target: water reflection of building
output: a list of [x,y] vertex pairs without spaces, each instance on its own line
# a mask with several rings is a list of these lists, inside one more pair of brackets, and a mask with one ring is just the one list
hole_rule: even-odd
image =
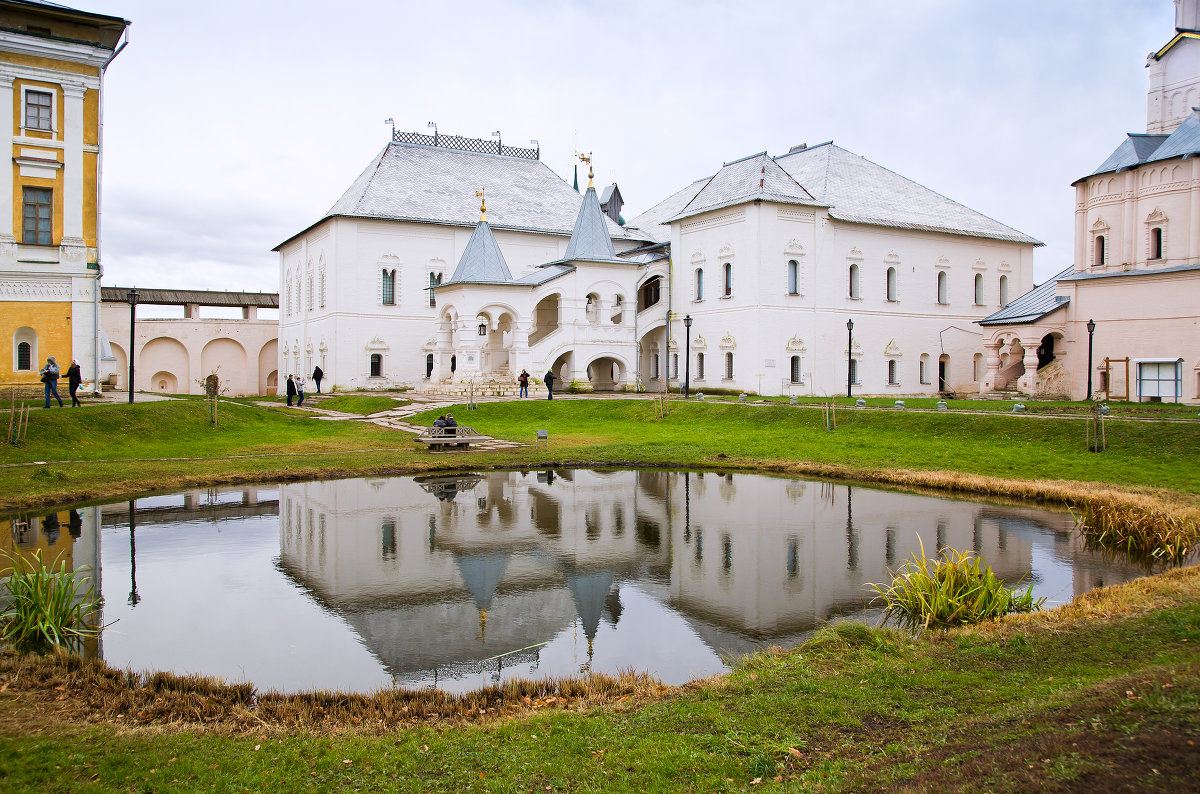
[[[367,646],[394,676],[409,676],[441,667],[475,665],[542,644],[573,625],[591,640],[603,620],[619,621],[621,588],[630,584],[672,610],[716,652],[745,653],[765,643],[792,643],[829,618],[862,613],[871,597],[868,583],[884,581],[921,543],[931,558],[941,549],[971,550],[985,558],[999,577],[1013,582],[1029,576],[1037,553],[1068,559],[1078,552],[1069,515],[853,487],[735,474],[660,472],[553,471],[407,479],[349,480],[281,486],[280,567],[355,628]],[[1135,569],[1113,573],[1109,577],[1132,578]]]

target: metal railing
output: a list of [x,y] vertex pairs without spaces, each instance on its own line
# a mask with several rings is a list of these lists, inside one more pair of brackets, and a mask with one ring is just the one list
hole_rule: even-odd
[[535,160],[540,160],[540,146],[536,148],[527,148],[506,146],[499,140],[475,139],[454,135],[428,135],[412,132],[394,131],[392,135],[393,142],[413,144],[480,153]]

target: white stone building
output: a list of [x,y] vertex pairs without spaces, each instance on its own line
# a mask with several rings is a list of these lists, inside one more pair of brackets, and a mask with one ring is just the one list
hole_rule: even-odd
[[1178,0],[1174,35],[1163,48],[1150,54],[1147,133],[1131,133],[1094,172],[1076,181],[1074,263],[1055,277],[983,321],[987,366],[983,386],[985,391],[1011,389],[1031,395],[1183,402],[1200,401],[1200,156],[1200,24],[1200,0]]
[[[551,367],[562,383],[600,390],[630,388],[660,391],[669,384],[773,394],[835,394],[846,390],[849,373],[855,392],[902,395],[976,391],[983,375],[982,336],[976,322],[1032,287],[1032,250],[1039,242],[830,143],[794,149],[774,159],[764,153],[727,164],[713,176],[693,183],[622,227],[619,191],[608,187],[604,206],[592,189],[582,198],[538,160],[534,150],[500,149],[497,143],[399,133],[323,219],[280,245],[280,373],[309,373],[319,363],[332,384],[342,388],[409,386],[443,389],[469,381],[510,385],[522,368],[539,378]],[[475,225],[473,204],[484,187],[491,219]],[[852,346],[846,323],[854,321]]]

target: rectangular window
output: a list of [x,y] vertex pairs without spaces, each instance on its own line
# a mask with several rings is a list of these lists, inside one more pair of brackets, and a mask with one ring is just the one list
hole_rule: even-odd
[[855,385],[859,385],[857,361],[851,358],[848,363],[849,377],[850,382]]
[[25,187],[23,191],[23,243],[31,245],[52,245],[52,191],[48,189]]
[[725,355],[725,379],[732,380],[734,377],[734,354],[728,351]]
[[679,379],[679,357],[677,353],[672,355],[671,360],[671,367],[672,371],[671,378],[675,379]]
[[382,288],[381,292],[382,298],[383,305],[395,305],[394,286],[395,270],[382,270]]
[[697,353],[697,379],[700,380],[704,379],[704,367],[705,357],[703,353]]
[[801,356],[792,356],[790,360],[790,381],[794,384],[798,384],[802,382],[801,365]]
[[29,90],[25,92],[25,128],[30,129],[48,131],[52,131],[52,109],[53,95],[49,92]]
[[31,345],[27,342],[20,342],[17,347],[17,371],[31,371]]
[[660,377],[659,372],[659,354],[652,354],[651,378],[656,379]]

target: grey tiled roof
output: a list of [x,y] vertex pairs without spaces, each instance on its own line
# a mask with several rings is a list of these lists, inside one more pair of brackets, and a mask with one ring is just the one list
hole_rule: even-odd
[[1072,281],[1080,281],[1096,279],[1123,277],[1136,277],[1196,271],[1200,271],[1200,264],[1194,264],[1154,269],[1133,269],[1126,271],[1091,273],[1084,271],[1077,272],[1065,277],[1060,277],[1059,280]]
[[[1039,245],[1039,241],[947,198],[915,182],[833,144],[828,142],[778,156],[773,160],[811,197],[803,203],[829,206],[829,216],[840,220],[891,227],[934,231]],[[698,180],[639,216],[626,226],[660,240],[669,240],[669,230],[665,223],[691,209],[683,210],[711,180]],[[755,188],[758,176],[752,175]]]
[[502,283],[512,281],[512,275],[487,221],[480,220],[465,248],[453,275],[447,284],[464,283]]
[[811,205],[819,204],[809,192],[764,152],[725,164],[672,220],[690,216],[759,199],[780,203]]
[[[324,217],[344,216],[392,219],[473,227],[478,216],[477,189],[485,187],[491,226],[496,229],[522,230],[569,235],[583,198],[541,161],[414,144],[390,143],[368,166]],[[611,236],[621,239],[644,239],[605,219]]]
[[1069,297],[1056,295],[1056,283],[1073,273],[1073,267],[1068,267],[1044,283],[1012,301],[1005,307],[979,321],[978,324],[985,326],[1032,323],[1037,321],[1069,303]]
[[1147,162],[1153,162],[1188,155],[1200,154],[1200,114],[1194,113],[1181,123],[1155,151]]
[[642,213],[626,224],[627,228],[657,242],[669,242],[670,238],[669,228],[666,224],[667,220],[678,214],[712,178],[706,177],[694,182]]
[[1165,141],[1168,136],[1164,134],[1138,134],[1130,133],[1124,142],[1095,170],[1092,175],[1114,171],[1134,166],[1143,162]]
[[521,285],[537,286],[576,270],[573,266],[560,263],[556,263],[540,267],[531,273],[526,274],[511,283]]
[[1038,245],[1042,244],[1037,240],[862,157],[829,142],[779,156],[776,161],[820,202],[830,206],[830,216],[840,220],[899,228],[935,231]]
[[607,228],[608,217],[602,212],[595,188],[589,186],[584,195],[564,257],[565,261],[586,260],[610,261],[616,259],[616,253]]
[[1195,112],[1188,117],[1169,135],[1128,133],[1126,140],[1089,176],[1114,172],[1150,162],[1156,162],[1178,157],[1200,154],[1200,113]]

